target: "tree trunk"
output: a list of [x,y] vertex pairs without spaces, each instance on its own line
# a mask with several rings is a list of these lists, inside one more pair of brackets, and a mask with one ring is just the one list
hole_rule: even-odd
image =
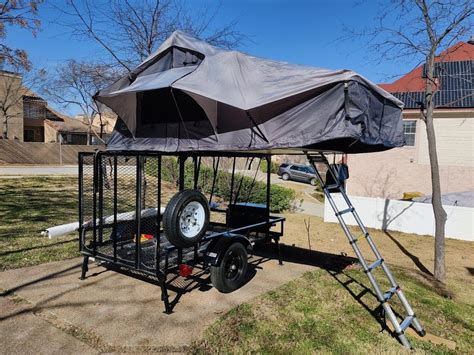
[[426,114],[425,119],[431,171],[432,193],[432,204],[435,220],[435,247],[434,270],[434,276],[438,281],[445,282],[446,278],[445,257],[445,227],[447,216],[442,204],[439,168],[437,153],[435,131],[433,118],[434,106],[434,97],[435,92],[434,87],[434,54],[427,59],[427,76],[426,99]]
[[8,139],[8,121],[6,118],[4,121],[3,127],[2,138],[4,139]]
[[85,144],[90,145],[91,143],[91,129],[90,124],[87,131],[87,143]]

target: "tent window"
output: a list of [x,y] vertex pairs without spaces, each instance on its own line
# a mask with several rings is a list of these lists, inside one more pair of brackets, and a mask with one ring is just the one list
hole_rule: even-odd
[[[141,98],[139,118],[142,125],[150,125],[164,123],[178,123],[182,120],[179,115],[170,88],[156,90],[143,92]],[[207,117],[201,106],[197,104],[195,100],[188,95],[179,90],[174,90],[173,92],[181,113],[182,119],[185,122],[208,121]]]
[[403,121],[404,134],[407,146],[414,146],[415,144],[416,130],[416,121],[414,120]]

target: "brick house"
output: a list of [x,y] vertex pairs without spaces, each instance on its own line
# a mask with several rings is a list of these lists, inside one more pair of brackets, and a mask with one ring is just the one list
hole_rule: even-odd
[[[419,102],[424,100],[425,80],[423,76],[424,66],[423,64],[391,84],[379,85],[403,101],[405,105],[403,113],[406,146],[384,152],[349,156],[348,161],[351,171],[351,176],[347,184],[348,193],[355,196],[361,196],[400,199],[405,192],[420,192],[426,195],[431,195],[431,178],[425,124],[420,118]],[[435,97],[436,107],[434,117],[441,182],[442,193],[474,191],[474,44],[470,43],[460,42],[440,54],[436,59],[436,67],[438,91]]]
[[[79,144],[83,145],[87,144],[88,126],[86,120],[82,117],[73,118],[58,112],[51,108],[45,100],[38,95],[22,85],[22,80],[21,76],[15,73],[4,71],[0,71],[0,127],[2,127],[2,132],[7,132],[7,139],[23,142],[33,142],[56,143],[61,139],[63,144]],[[105,115],[103,122],[103,130],[106,136],[110,134],[113,128],[115,118],[110,115]],[[94,120],[93,130],[98,133],[100,132],[99,118]],[[91,144],[100,144],[100,141],[96,139],[91,134]],[[4,135],[0,134],[0,138]]]

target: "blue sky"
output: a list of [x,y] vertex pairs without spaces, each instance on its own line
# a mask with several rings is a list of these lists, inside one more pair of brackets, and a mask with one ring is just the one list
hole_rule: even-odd
[[[237,29],[251,38],[241,49],[253,55],[301,64],[335,69],[348,68],[356,71],[375,82],[392,81],[393,76],[403,74],[412,69],[416,63],[408,63],[392,62],[374,63],[365,49],[364,39],[355,39],[351,41],[340,41],[340,37],[344,35],[343,26],[354,27],[370,26],[379,5],[376,0],[359,1],[345,0],[223,0],[219,11],[214,23],[216,27],[236,19],[238,20]],[[43,23],[41,31],[35,39],[26,31],[14,29],[9,30],[7,42],[13,46],[27,50],[35,67],[51,67],[57,63],[71,58],[84,59],[101,55],[101,50],[92,43],[73,39],[66,29],[57,24],[58,20],[56,12],[43,6],[41,13]],[[215,0],[190,0],[185,3],[191,8],[198,7],[215,6]]]

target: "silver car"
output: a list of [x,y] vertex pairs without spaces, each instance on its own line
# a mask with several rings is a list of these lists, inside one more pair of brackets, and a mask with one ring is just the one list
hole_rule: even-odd
[[314,169],[310,166],[302,164],[282,163],[279,168],[277,174],[279,176],[284,180],[292,180],[302,182],[309,183],[314,186],[317,184],[317,178]]

